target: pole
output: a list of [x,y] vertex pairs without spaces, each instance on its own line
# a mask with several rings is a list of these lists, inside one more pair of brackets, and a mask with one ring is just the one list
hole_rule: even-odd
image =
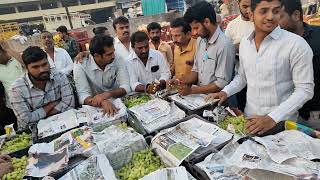
[[68,19],[71,30],[72,28],[73,30],[73,26],[70,14],[67,4],[66,6],[63,0],[61,0],[62,5],[65,9]]

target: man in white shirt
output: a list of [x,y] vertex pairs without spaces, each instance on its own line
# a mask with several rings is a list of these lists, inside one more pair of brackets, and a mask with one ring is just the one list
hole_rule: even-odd
[[250,21],[249,12],[250,10],[251,0],[238,0],[239,4],[240,14],[237,18],[231,21],[228,25],[225,31],[225,35],[231,39],[236,48],[236,51],[240,50],[239,49],[239,45],[242,38],[248,35],[252,32],[254,31],[254,23]]
[[41,40],[42,47],[43,47],[48,56],[48,60],[51,68],[53,69],[53,67],[57,71],[61,72],[66,75],[70,75],[73,69],[73,62],[70,56],[67,51],[61,48],[58,48],[54,47],[54,43],[53,36],[50,32],[44,31],[43,31],[40,36]]
[[121,57],[122,59],[126,59],[133,51],[133,50],[130,43],[130,26],[129,21],[126,17],[122,16],[120,16],[113,21],[113,27],[116,33],[117,37],[115,37],[114,42],[115,53]]
[[248,133],[253,134],[262,134],[274,127],[278,122],[286,120],[297,120],[298,116],[298,110],[309,100],[313,97],[314,91],[313,65],[312,63],[313,53],[311,48],[302,37],[281,29],[278,25],[280,20],[281,4],[281,0],[251,0],[251,6],[252,12],[249,16],[255,25],[255,31],[241,41],[239,50],[240,62],[239,72],[231,83],[224,88],[221,92],[209,95],[206,99],[220,99],[220,104],[232,95],[240,91],[247,85],[247,102],[245,110],[245,114],[247,118],[246,128]]
[[118,111],[112,103],[110,98],[117,98],[122,96],[130,92],[129,79],[124,60],[116,56],[114,52],[113,38],[109,36],[95,36],[90,43],[90,50],[91,56],[81,64],[75,64],[73,74],[74,72],[74,79],[79,98],[80,104],[90,105],[95,107],[99,107],[103,109],[105,113],[109,115],[113,115]]
[[137,32],[132,35],[131,39],[131,43],[133,48],[135,52],[130,55],[127,59],[127,68],[129,73],[130,79],[130,84],[133,91],[139,92],[143,92],[154,93],[159,90],[166,88],[166,81],[170,79],[171,75],[169,66],[163,55],[159,51],[155,50],[149,48],[149,39],[147,34],[143,32]]

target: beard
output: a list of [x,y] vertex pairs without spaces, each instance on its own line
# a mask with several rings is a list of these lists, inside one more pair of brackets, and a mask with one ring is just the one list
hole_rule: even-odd
[[204,38],[209,39],[210,32],[209,29],[207,29],[203,24],[203,35],[202,33],[201,38]]
[[149,52],[144,53],[140,54],[139,58],[142,59],[147,59],[149,54]]
[[41,73],[37,76],[33,76],[33,75],[29,73],[29,76],[31,76],[31,78],[37,81],[46,81],[50,80],[50,71],[46,72],[43,72]]
[[250,20],[250,19],[249,15],[244,13],[240,10],[241,16],[246,19],[249,20]]
[[160,37],[156,36],[152,38],[152,41],[156,42],[160,41]]

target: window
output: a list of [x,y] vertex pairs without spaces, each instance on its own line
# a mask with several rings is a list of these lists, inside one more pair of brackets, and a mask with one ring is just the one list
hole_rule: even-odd
[[3,7],[1,8],[0,9],[0,15],[9,14],[15,13],[15,11],[14,7]]
[[23,6],[18,6],[19,13],[20,12],[25,12],[34,11],[38,11],[38,5],[34,4],[29,4],[28,6],[27,4]]
[[41,7],[43,10],[50,9],[58,8],[58,7],[57,3],[53,2],[49,2],[51,3],[41,3]]

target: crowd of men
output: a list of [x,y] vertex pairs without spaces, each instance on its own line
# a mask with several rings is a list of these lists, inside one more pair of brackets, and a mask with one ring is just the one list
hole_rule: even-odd
[[[4,87],[5,101],[0,105],[6,107],[6,111],[1,112],[0,121],[13,121],[13,111],[17,121],[18,128],[24,129],[44,118],[75,108],[82,104],[102,108],[107,115],[114,115],[118,110],[112,103],[112,99],[124,96],[131,92],[141,92],[154,93],[169,86],[177,86],[180,95],[201,94],[208,94],[206,100],[220,99],[220,105],[226,102],[231,106],[236,106],[244,112],[247,118],[246,128],[250,134],[261,134],[269,130],[282,120],[293,120],[315,129],[320,129],[320,63],[320,28],[303,23],[303,12],[300,0],[239,0],[240,15],[230,23],[224,32],[219,26],[214,8],[210,3],[203,1],[189,8],[183,17],[174,19],[171,23],[171,32],[174,48],[166,42],[161,41],[161,27],[159,23],[153,22],[148,25],[147,32],[135,32],[131,34],[129,20],[124,17],[119,17],[113,21],[113,27],[116,33],[116,37],[111,37],[107,27],[98,27],[94,29],[95,35],[89,44],[89,51],[79,52],[78,48],[63,49],[54,47],[53,35],[45,30],[41,34],[41,47],[33,46],[29,47],[20,55],[2,43],[0,50],[0,80]],[[75,47],[74,40],[68,34],[66,28],[60,26],[57,31],[70,47]],[[1,122],[2,126],[10,122]]]

